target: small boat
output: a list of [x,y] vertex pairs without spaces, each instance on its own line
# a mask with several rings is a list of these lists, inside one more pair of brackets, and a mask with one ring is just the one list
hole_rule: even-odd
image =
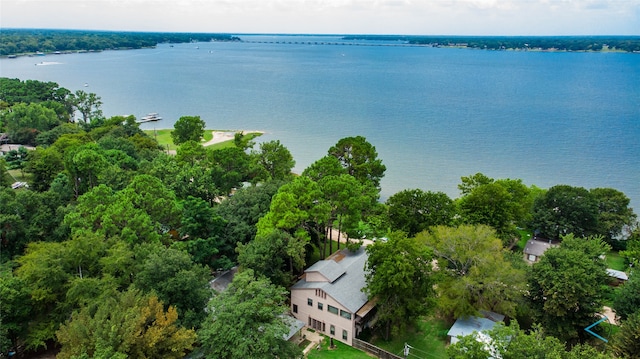
[[154,122],[161,120],[162,120],[162,116],[161,118],[158,113],[150,113],[145,116],[144,115],[141,119],[137,121],[135,121],[139,123]]

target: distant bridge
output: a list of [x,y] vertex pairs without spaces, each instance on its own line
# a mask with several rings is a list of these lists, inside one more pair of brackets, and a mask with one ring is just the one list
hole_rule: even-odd
[[373,43],[351,42],[340,42],[318,41],[281,41],[275,40],[271,41],[261,40],[263,41],[255,40],[242,40],[239,42],[248,43],[277,44],[296,45],[313,45],[336,46],[367,46],[390,47],[433,47],[433,45],[418,44],[402,43]]

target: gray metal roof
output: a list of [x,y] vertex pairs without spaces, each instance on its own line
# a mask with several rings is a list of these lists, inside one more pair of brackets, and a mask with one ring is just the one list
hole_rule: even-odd
[[485,310],[480,310],[479,312],[484,318],[489,319],[495,322],[503,322],[505,318],[505,315]]
[[[358,251],[352,252],[347,249],[341,251],[344,255],[338,264],[344,269],[344,274],[333,282],[308,282],[304,279],[299,280],[291,289],[321,289],[352,313],[356,313],[368,300],[367,295],[360,290],[366,286],[365,275],[365,266],[368,256],[363,246]],[[311,266],[307,271],[315,267]],[[332,259],[327,260],[335,263]]]
[[471,335],[474,331],[481,332],[490,330],[494,327],[496,323],[489,319],[478,317],[464,317],[457,320],[448,332],[447,335],[453,337],[464,336]]
[[526,243],[526,245],[524,251],[525,254],[531,254],[539,257],[540,256],[548,249],[553,246],[553,245],[547,242],[540,241],[532,239]]
[[324,276],[329,282],[333,282],[345,273],[345,268],[341,264],[336,262],[333,260],[320,260],[304,271],[307,273],[312,272],[318,272]]
[[624,272],[608,268],[606,270],[609,276],[614,277],[621,280],[628,280],[628,277],[626,273]]
[[305,323],[295,318],[290,315],[282,315],[283,322],[287,325],[289,329],[288,333],[284,334],[283,337],[286,341],[290,339],[304,327]]
[[231,284],[238,269],[237,267],[233,267],[233,268],[225,272],[218,276],[214,279],[210,281],[210,287],[219,293],[225,291],[230,284]]

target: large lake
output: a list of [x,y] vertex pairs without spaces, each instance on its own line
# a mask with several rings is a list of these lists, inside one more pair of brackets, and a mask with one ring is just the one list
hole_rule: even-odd
[[375,146],[388,171],[382,182],[382,200],[403,189],[416,188],[444,192],[455,198],[460,177],[480,172],[495,178],[518,178],[544,188],[563,183],[587,188],[612,187],[627,193],[636,208],[640,202],[640,54],[491,51],[446,48],[325,45],[314,42],[339,41],[338,37],[296,37],[240,36],[246,40],[267,40],[281,43],[221,43],[163,44],[151,49],[0,59],[0,77],[53,81],[73,91],[80,89],[98,94],[102,99],[105,116],[133,114],[138,117],[156,111],[165,119],[154,126],[169,129],[180,116],[200,115],[211,129],[266,130],[263,140],[279,139],[294,154],[297,173],[322,156],[342,137],[362,135]]

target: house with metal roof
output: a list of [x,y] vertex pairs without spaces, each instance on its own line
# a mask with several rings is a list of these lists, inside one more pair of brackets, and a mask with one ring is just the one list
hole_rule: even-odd
[[337,252],[326,259],[317,262],[306,270],[300,280],[291,287],[291,310],[294,317],[306,323],[308,327],[352,346],[352,340],[360,334],[375,311],[375,301],[369,301],[366,294],[361,289],[365,287],[365,266],[368,256],[363,247],[354,252],[347,249]]
[[606,269],[608,275],[613,279],[612,285],[616,286],[621,284],[625,282],[629,279],[627,274],[625,272],[609,268]]
[[471,335],[475,332],[483,335],[478,335],[478,339],[487,338],[486,332],[494,328],[497,322],[503,322],[505,317],[504,315],[487,311],[479,311],[484,317],[472,316],[458,318],[447,334],[451,345],[459,341],[460,337]]

